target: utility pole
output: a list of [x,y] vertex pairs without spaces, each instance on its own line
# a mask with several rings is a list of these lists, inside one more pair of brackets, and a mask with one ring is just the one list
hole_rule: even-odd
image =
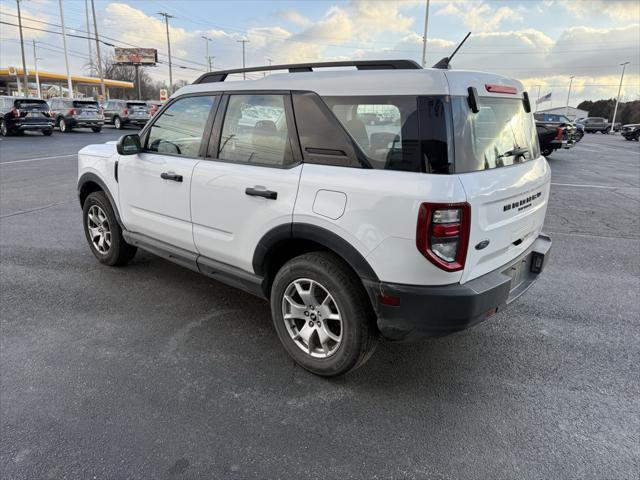
[[[270,58],[266,58],[267,61],[269,66],[273,65],[272,64],[272,59]],[[263,72],[263,78],[266,77],[266,72]]]
[[71,98],[73,98],[73,90],[71,77],[68,57],[68,53],[66,36],[66,32],[64,20],[63,4],[63,0],[59,0],[59,5],[61,22],[65,61],[67,77],[69,96]]
[[207,67],[208,65],[208,70],[206,71],[210,72],[211,70],[211,59],[209,55],[209,43],[211,39],[205,36],[201,36],[201,38],[205,40],[206,44],[206,57],[205,55],[206,63]]
[[213,56],[209,56],[208,59],[209,71],[213,71],[213,64],[214,66],[213,60],[217,57]]
[[173,85],[172,68],[171,49],[170,44],[169,23],[169,19],[175,17],[165,12],[158,12],[158,15],[163,16],[165,20],[168,51],[169,69],[169,94],[171,94]]
[[538,89],[536,105],[535,110],[536,113],[538,108],[540,97],[541,89],[541,85],[536,85],[537,89]]
[[[25,54],[24,49],[24,44],[22,28],[21,16],[20,3],[21,0],[16,0],[17,6],[18,19],[21,50],[23,71],[23,79],[24,83],[25,95],[28,99],[29,96],[28,85],[28,74],[26,66]],[[16,79],[19,87],[19,80],[16,74]]]
[[570,82],[568,92],[565,109],[565,116],[568,117],[568,110],[570,98],[571,90],[572,86],[572,82],[575,77],[576,76],[570,76]]
[[94,30],[96,47],[96,53],[98,68],[98,72],[100,77],[101,83],[101,90],[102,100],[105,101],[107,100],[106,88],[105,85],[103,71],[103,66],[101,60],[100,48],[99,35],[97,25],[97,21],[96,17],[94,0],[91,0],[91,4],[93,17]]
[[91,32],[89,12],[88,0],[85,0],[85,7],[86,21],[88,50],[90,70],[90,74],[93,74],[93,60],[91,44]]
[[[249,40],[243,39],[241,40],[237,40],[237,42],[242,43],[242,61],[243,69],[247,68],[246,67],[245,62],[245,44],[249,42]],[[243,80],[246,80],[246,72],[243,72]]]
[[621,90],[623,80],[626,67],[626,65],[631,63],[627,61],[619,65],[623,67],[618,91],[617,96],[612,122],[611,128],[610,132],[613,133],[614,131],[615,123],[619,101]]
[[423,68],[426,67],[426,53],[427,41],[428,23],[430,0],[426,0],[425,17],[424,34],[423,39],[422,60],[422,64]]
[[39,58],[37,57],[36,48],[36,44],[35,40],[32,40],[33,44],[34,65],[35,69],[35,74],[38,98],[42,98],[40,82],[39,80],[38,63]]

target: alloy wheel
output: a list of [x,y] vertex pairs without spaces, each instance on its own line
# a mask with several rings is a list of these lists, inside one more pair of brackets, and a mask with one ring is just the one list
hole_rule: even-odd
[[285,290],[282,301],[282,312],[286,330],[296,345],[305,353],[316,358],[327,358],[334,354],[340,346],[342,340],[343,328],[342,317],[336,301],[327,289],[315,280],[304,278],[300,278],[291,282]]
[[111,245],[112,239],[109,222],[105,213],[99,205],[92,205],[89,210],[87,216],[87,228],[93,247],[101,254],[106,255],[109,251]]

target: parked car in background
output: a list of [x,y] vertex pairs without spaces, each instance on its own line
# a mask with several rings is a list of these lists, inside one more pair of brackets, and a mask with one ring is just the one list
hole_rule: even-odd
[[55,120],[55,124],[63,134],[71,131],[75,128],[89,128],[96,133],[100,132],[104,123],[104,117],[97,101],[89,99],[79,99],[63,98],[59,97],[50,99],[51,110]]
[[536,128],[541,151],[542,155],[546,157],[550,156],[554,150],[561,149],[569,149],[576,145],[575,136],[576,128],[571,124],[563,124],[561,125],[557,122],[548,122],[536,120]]
[[0,99],[0,134],[5,137],[16,133],[21,133],[25,131],[41,131],[45,136],[49,136],[53,133],[54,123],[49,106],[46,101],[39,99],[33,99],[17,97],[3,96]]
[[583,138],[584,134],[584,125],[576,120],[577,121],[573,121],[564,115],[548,113],[535,113],[534,116],[537,121],[548,123],[558,123],[558,126],[571,125],[575,127],[574,138],[574,142],[579,142]]
[[103,106],[103,110],[105,123],[114,125],[116,129],[121,129],[128,125],[144,126],[150,117],[149,112],[149,107],[145,101],[117,100],[111,100],[107,101]]
[[621,132],[623,137],[627,140],[632,141],[630,140],[640,141],[640,124],[628,124],[623,126],[622,127]]
[[604,134],[610,132],[611,126],[609,122],[605,118],[601,117],[589,117],[584,119],[583,123],[584,125],[584,131],[587,133],[593,133],[600,132]]
[[163,101],[155,100],[150,100],[146,102],[149,108],[149,116],[152,117],[157,113],[164,103]]

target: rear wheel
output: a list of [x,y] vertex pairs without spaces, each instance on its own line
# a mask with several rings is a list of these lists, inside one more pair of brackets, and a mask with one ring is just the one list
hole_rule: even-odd
[[46,129],[48,130],[43,130],[43,132],[42,132],[44,136],[51,136],[53,132],[53,129]]
[[296,257],[284,265],[278,272],[274,280],[271,293],[271,308],[274,325],[280,340],[289,354],[299,365],[313,373],[324,376],[334,376],[344,374],[363,365],[373,352],[377,342],[377,329],[375,323],[375,316],[368,297],[358,277],[344,262],[334,255],[326,252],[315,252]]
[[130,261],[135,255],[137,248],[127,243],[122,236],[122,231],[118,223],[113,209],[104,192],[99,191],[89,194],[83,206],[83,224],[87,241],[93,254],[101,263],[111,266],[124,265]]
[[546,157],[550,156],[553,151],[552,149],[543,149],[542,151],[542,155]]
[[120,118],[116,116],[117,117],[114,117],[113,123],[116,129],[123,129],[124,126],[121,119]]
[[102,127],[91,127],[92,131],[95,133],[100,133],[102,129]]

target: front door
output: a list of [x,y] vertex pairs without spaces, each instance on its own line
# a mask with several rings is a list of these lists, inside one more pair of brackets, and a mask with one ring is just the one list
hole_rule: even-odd
[[296,140],[290,98],[288,94],[234,94],[229,96],[217,150],[213,155],[219,157],[200,161],[194,171],[191,200],[194,239],[198,252],[203,256],[253,272],[252,259],[257,244],[263,235],[276,226],[291,223],[302,165],[300,161],[300,151]]
[[142,153],[120,157],[118,171],[121,214],[123,222],[130,231],[139,233],[195,253],[192,231],[190,205],[190,191],[194,169],[201,160],[206,131],[216,103],[216,97],[212,95],[200,95],[180,98],[174,101],[154,122],[145,138]]

